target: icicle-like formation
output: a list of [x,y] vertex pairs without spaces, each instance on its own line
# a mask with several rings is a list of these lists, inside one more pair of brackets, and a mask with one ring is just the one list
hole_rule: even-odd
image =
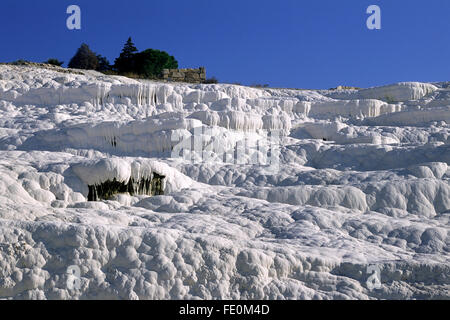
[[123,103],[128,98],[132,104],[139,106],[137,107],[148,106],[155,106],[159,104],[157,93],[157,89],[156,85],[144,83],[142,84],[120,85],[116,85],[112,86],[109,95],[109,102],[114,103]]
[[389,104],[380,100],[370,99],[364,100],[336,100],[313,102],[305,101],[301,101],[296,104],[293,109],[294,112],[305,115],[309,117],[329,119],[338,116],[353,118],[352,117],[364,118],[369,117],[376,117],[383,114],[398,112],[402,110],[402,105],[398,104]]
[[151,160],[137,160],[131,161],[121,158],[105,158],[98,160],[91,160],[73,164],[71,168],[75,174],[80,180],[85,187],[83,191],[84,196],[88,196],[88,192],[92,193],[93,198],[97,191],[97,199],[99,194],[104,194],[104,195],[127,192],[131,194],[154,195],[158,195],[188,187],[196,183],[192,180],[165,164]]
[[153,172],[153,177],[143,177],[138,180],[131,178],[126,182],[117,181],[115,177],[113,180],[108,180],[98,184],[89,185],[88,201],[109,200],[114,196],[118,194],[125,194],[127,193],[132,196],[135,195],[147,195],[151,196],[158,195],[164,195],[164,182],[165,176]]

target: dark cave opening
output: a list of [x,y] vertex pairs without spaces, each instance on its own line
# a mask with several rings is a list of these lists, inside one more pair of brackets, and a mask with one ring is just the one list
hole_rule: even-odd
[[147,195],[151,196],[164,194],[163,188],[165,176],[153,173],[153,177],[144,177],[136,181],[132,178],[127,182],[120,182],[115,179],[106,181],[100,184],[89,185],[88,201],[108,200],[112,199],[114,195],[120,194],[141,195]]

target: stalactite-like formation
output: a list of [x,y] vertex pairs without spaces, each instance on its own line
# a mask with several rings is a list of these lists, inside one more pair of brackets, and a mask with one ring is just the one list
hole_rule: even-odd
[[153,173],[153,178],[151,182],[151,191],[152,195],[163,195],[164,193],[163,185],[163,181],[165,177],[156,173]]
[[132,178],[127,182],[120,182],[115,179],[106,181],[100,184],[89,185],[88,201],[109,200],[115,195],[127,193],[131,195],[147,195],[151,196],[164,194],[164,182],[165,176],[153,173],[153,178],[148,177],[144,177],[136,181]]

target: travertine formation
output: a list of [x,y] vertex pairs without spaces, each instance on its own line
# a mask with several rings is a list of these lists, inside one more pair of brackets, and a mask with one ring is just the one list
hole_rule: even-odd
[[0,65],[0,299],[450,299],[450,82],[432,83],[401,83],[367,89],[303,90],[256,88],[225,84],[197,84],[133,79],[96,72],[29,65]]

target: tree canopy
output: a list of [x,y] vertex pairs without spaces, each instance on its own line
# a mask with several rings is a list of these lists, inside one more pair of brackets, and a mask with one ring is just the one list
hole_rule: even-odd
[[136,71],[137,73],[146,77],[151,77],[160,76],[163,69],[174,69],[178,68],[178,63],[173,56],[171,56],[166,52],[158,50],[152,49],[148,49],[136,54],[135,58],[136,64]]
[[136,54],[138,50],[132,41],[131,37],[130,36],[124,46],[120,55],[115,61],[114,67],[119,73],[132,72],[134,71],[135,67],[135,63],[134,59]]
[[[123,48],[119,57],[115,61],[114,66],[111,66],[107,58],[92,51],[87,44],[83,43],[69,63],[69,68],[95,70],[103,72],[111,70],[120,74],[125,74],[130,73],[149,78],[153,78],[161,76],[163,69],[174,69],[178,68],[178,64],[177,60],[166,52],[154,49],[147,49],[139,53],[130,36]],[[50,59],[48,63],[52,60],[53,63],[60,63],[55,59]]]
[[98,66],[98,59],[96,54],[91,50],[87,44],[83,43],[79,49],[77,51],[75,55],[70,61],[68,65],[69,68],[83,69],[90,70],[96,70]]
[[110,64],[110,63],[107,58],[99,54],[97,55],[98,65],[96,69],[98,71],[104,72],[102,71],[108,71],[112,69],[112,67]]

